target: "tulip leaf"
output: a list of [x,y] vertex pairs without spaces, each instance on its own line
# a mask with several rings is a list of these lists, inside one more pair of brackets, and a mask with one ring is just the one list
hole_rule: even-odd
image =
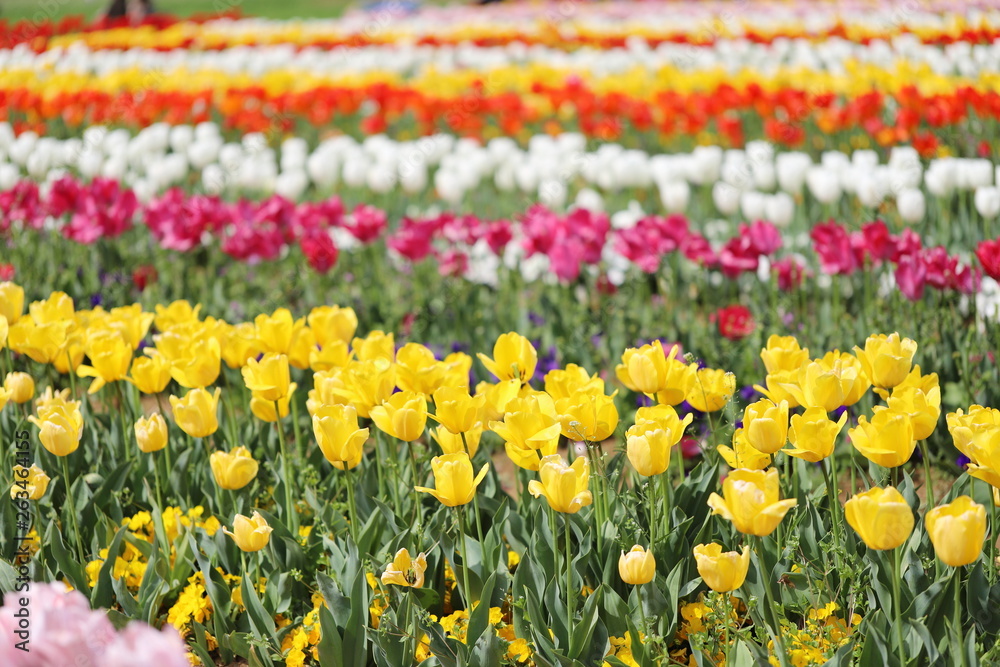
[[494,631],[490,630],[481,635],[470,652],[470,664],[487,666],[500,665],[503,655],[500,642]]
[[75,556],[70,555],[64,544],[62,534],[55,521],[51,521],[46,532],[46,546],[55,559],[58,567],[74,587],[89,596],[91,590],[82,564],[78,563]]
[[985,570],[982,559],[971,570],[966,588],[966,602],[968,613],[974,620],[979,631],[987,635],[995,635],[1000,634],[1000,582],[990,587],[985,574]]
[[863,648],[858,665],[889,665],[889,652],[885,633],[888,629],[888,624],[882,610],[876,608],[864,618],[861,629],[865,637]]
[[604,590],[604,586],[599,587],[589,596],[583,608],[581,617],[572,630],[570,644],[569,657],[573,659],[579,658],[583,652],[590,644],[598,618],[598,612],[600,608],[600,603]]
[[732,667],[753,667],[756,663],[753,656],[750,651],[745,642],[741,641],[737,641],[731,657],[732,661]]
[[469,615],[466,638],[466,644],[473,644],[477,642],[481,636],[490,626],[489,620],[491,600],[496,584],[497,577],[494,573],[486,580],[481,591],[480,601],[475,607]]
[[322,667],[343,667],[344,661],[342,637],[330,611],[326,606],[320,606],[319,611],[319,619],[321,631],[321,639],[318,645],[319,662]]
[[275,633],[274,619],[264,608],[257,594],[256,588],[250,579],[249,573],[244,573],[241,584],[241,595],[248,614],[255,638],[270,640],[275,648],[280,646]]
[[125,615],[129,618],[137,618],[139,615],[139,609],[137,601],[129,591],[124,578],[116,578],[112,577],[111,582],[112,588],[115,594],[116,601],[120,604]]
[[91,604],[96,607],[108,608],[112,606],[113,590],[111,581],[114,567],[121,550],[121,544],[128,527],[123,525],[116,533],[108,549],[108,555],[101,565],[95,586],[91,594]]

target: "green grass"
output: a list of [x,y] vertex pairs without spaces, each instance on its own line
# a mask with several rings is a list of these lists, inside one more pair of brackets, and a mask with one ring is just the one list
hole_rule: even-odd
[[[153,0],[157,10],[183,17],[198,13],[210,13],[231,8],[237,9],[245,15],[275,18],[337,17],[353,6],[359,6],[363,3],[350,0]],[[37,21],[44,19],[57,20],[70,15],[82,15],[93,19],[110,4],[110,0],[0,0],[0,17],[9,21],[25,19]]]

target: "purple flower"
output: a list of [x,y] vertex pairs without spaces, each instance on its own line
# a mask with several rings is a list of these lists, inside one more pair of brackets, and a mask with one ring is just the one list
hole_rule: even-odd
[[752,385],[748,385],[741,388],[739,392],[741,399],[746,402],[750,403],[755,402],[760,394],[756,391]]
[[95,308],[103,303],[103,298],[99,293],[91,296],[90,299],[91,308]]
[[956,460],[956,464],[959,468],[964,470],[967,465],[971,463],[971,459],[963,454],[960,454]]
[[636,394],[636,403],[637,407],[649,407],[655,404],[654,403],[653,400],[644,394]]
[[536,326],[544,326],[546,319],[542,316],[534,312],[529,312],[528,318],[531,323]]

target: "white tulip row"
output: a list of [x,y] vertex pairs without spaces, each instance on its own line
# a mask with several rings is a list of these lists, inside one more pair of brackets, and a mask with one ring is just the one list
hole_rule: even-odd
[[972,77],[1000,70],[1000,42],[972,45],[964,41],[942,47],[922,44],[914,35],[898,35],[887,41],[876,40],[866,45],[836,38],[821,40],[783,39],[765,45],[742,39],[724,39],[706,47],[664,42],[652,49],[642,40],[632,40],[626,48],[603,49],[586,47],[571,51],[517,42],[506,46],[480,47],[471,44],[436,46],[406,44],[327,49],[312,47],[301,49],[289,44],[269,46],[242,46],[206,51],[178,49],[167,51],[137,48],[126,50],[91,50],[81,42],[37,53],[25,45],[0,51],[0,70],[26,70],[41,76],[51,73],[108,75],[134,69],[170,74],[212,70],[258,77],[272,71],[290,69],[317,75],[343,77],[375,71],[390,72],[405,76],[417,76],[429,72],[473,71],[487,73],[500,67],[533,65],[565,69],[600,77],[626,73],[637,68],[654,71],[670,68],[692,71],[721,69],[733,74],[745,69],[765,78],[784,68],[801,68],[843,76],[856,64],[872,64],[891,71],[924,66],[938,75]]
[[927,196],[948,199],[956,193],[974,192],[975,207],[982,216],[993,218],[1000,212],[1000,170],[988,159],[940,158],[925,164],[911,147],[894,147],[884,165],[875,151],[824,152],[817,161],[802,151],[777,152],[769,142],[750,142],[745,150],[725,150],[716,146],[699,146],[689,153],[653,154],[608,142],[590,149],[583,134],[535,135],[524,148],[505,136],[481,145],[474,140],[440,134],[413,141],[396,141],[379,134],[359,141],[345,135],[325,140],[312,150],[303,138],[287,138],[274,150],[263,133],[247,134],[238,141],[227,140],[213,122],[196,126],[153,124],[133,136],[125,129],[87,128],[80,138],[61,140],[28,132],[16,137],[8,123],[0,123],[0,189],[7,189],[23,177],[49,183],[69,172],[88,179],[100,176],[125,182],[144,201],[174,185],[185,185],[214,195],[276,194],[299,201],[311,187],[322,193],[347,189],[381,195],[397,191],[413,196],[433,193],[447,205],[458,206],[483,187],[563,209],[572,200],[594,210],[615,193],[654,190],[666,212],[684,212],[700,192],[708,193],[719,214],[790,224],[797,207],[813,202],[832,206],[847,198],[871,208],[893,199],[903,220],[916,222],[924,218]]

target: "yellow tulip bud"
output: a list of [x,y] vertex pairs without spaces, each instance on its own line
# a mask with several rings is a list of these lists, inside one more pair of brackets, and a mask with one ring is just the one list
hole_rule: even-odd
[[37,500],[45,495],[50,479],[41,468],[33,464],[29,469],[16,464],[13,468],[13,483],[10,493],[12,499],[22,499]]
[[171,376],[170,370],[171,364],[166,358],[159,354],[148,357],[138,357],[133,360],[131,371],[131,382],[138,388],[141,393],[150,394],[157,394],[163,391],[169,383]]
[[377,427],[385,433],[397,439],[409,442],[419,439],[423,434],[428,416],[426,399],[424,395],[402,390],[390,396],[382,405],[373,407],[370,411],[371,418]]
[[846,404],[848,397],[852,394],[855,384],[859,379],[859,371],[857,367],[840,359],[831,357],[808,363],[799,370],[797,386],[787,385],[782,387],[794,395],[798,403],[807,408],[818,407],[830,412]]
[[182,399],[172,395],[169,398],[175,423],[187,434],[193,437],[203,438],[213,434],[218,429],[217,410],[221,389],[217,387],[213,395],[203,388],[196,388],[188,391]]
[[646,584],[652,581],[656,573],[656,564],[652,551],[645,549],[639,545],[635,545],[628,553],[622,551],[619,561],[619,574],[624,583],[632,585],[639,585]]
[[735,469],[762,470],[768,467],[772,461],[772,455],[758,450],[750,443],[743,428],[739,428],[734,431],[731,447],[724,445],[719,445],[716,449],[726,462],[729,467]]
[[312,308],[308,316],[308,323],[316,337],[316,342],[324,349],[331,343],[338,341],[347,344],[352,340],[358,325],[358,321],[355,311],[349,307],[343,308],[335,305]]
[[354,338],[351,343],[352,351],[359,361],[368,361],[378,359],[383,359],[391,363],[395,361],[395,342],[393,333],[387,334],[379,330],[371,331],[365,338]]
[[246,385],[256,396],[262,400],[271,402],[278,401],[288,395],[290,382],[290,374],[288,358],[285,354],[268,353],[259,360],[249,359],[241,371]]
[[788,404],[784,401],[777,404],[767,399],[762,399],[746,407],[744,412],[743,425],[747,439],[754,448],[765,453],[772,454],[783,448],[787,440],[788,424]]
[[908,414],[899,412],[886,408],[877,408],[870,423],[864,415],[860,416],[857,427],[848,430],[848,435],[855,448],[867,458],[878,465],[888,468],[900,466],[909,460],[917,443],[914,437],[912,421]]
[[213,452],[210,458],[210,464],[214,479],[220,488],[231,490],[237,490],[243,488],[256,478],[260,466],[247,448],[240,446],[228,452],[222,451]]
[[559,400],[555,406],[564,436],[575,441],[600,442],[609,438],[614,433],[619,421],[619,415],[612,396],[601,394],[596,395],[579,393],[571,397]]
[[330,341],[320,349],[313,349],[309,351],[309,367],[315,371],[324,371],[333,368],[341,368],[347,366],[350,362],[350,351],[347,343],[339,340]]
[[447,507],[454,507],[467,504],[472,501],[478,486],[484,478],[490,465],[486,463],[474,477],[473,467],[468,455],[463,452],[434,457],[431,462],[436,488],[413,487],[418,491],[431,494]]
[[754,385],[754,389],[776,403],[787,402],[789,408],[795,408],[800,406],[798,398],[801,394],[801,389],[798,384],[799,370],[792,371],[778,371],[767,375],[765,379],[765,386]]
[[241,550],[245,552],[255,552],[267,547],[272,529],[257,511],[249,518],[243,515],[236,515],[232,532],[224,528],[224,533],[230,536]]
[[470,396],[467,389],[460,387],[443,387],[434,392],[433,397],[435,408],[435,414],[431,417],[453,433],[462,433],[472,429],[475,425],[481,421],[481,415],[486,399],[485,395]]
[[[276,402],[263,399],[254,391],[251,396],[250,407],[252,414],[262,421],[269,423],[275,423],[279,418],[284,418],[288,416],[290,407],[290,403],[297,388],[297,383],[291,383],[285,396]],[[275,407],[276,403],[278,407],[277,413]]]
[[168,430],[166,422],[158,412],[147,418],[141,417],[134,423],[134,431],[138,447],[143,453],[149,453],[161,450],[166,447],[168,440]]
[[720,369],[702,368],[696,372],[694,381],[687,395],[686,399],[693,408],[701,412],[714,412],[722,409],[729,401],[735,391],[736,381],[735,375]]
[[592,503],[592,493],[588,490],[589,480],[589,463],[584,457],[576,458],[570,466],[557,454],[542,458],[539,468],[539,480],[530,480],[528,487],[529,493],[534,497],[544,496],[552,509],[562,513],[573,514]]
[[750,565],[750,552],[748,546],[744,546],[742,552],[731,551],[723,553],[721,545],[714,543],[708,545],[700,544],[694,547],[693,552],[699,574],[712,590],[721,593],[725,593],[738,589],[744,582]]
[[326,459],[336,468],[341,470],[355,468],[362,459],[364,445],[369,438],[369,429],[358,428],[357,413],[354,407],[342,405],[320,407],[313,416],[313,431],[318,444]]
[[973,563],[980,557],[987,530],[986,507],[974,502],[970,497],[962,495],[949,504],[937,507],[927,512],[925,516],[926,529],[939,559],[947,565],[957,567]]
[[98,391],[106,384],[123,379],[127,376],[132,359],[132,348],[129,342],[117,331],[108,330],[95,332],[88,336],[84,348],[86,354],[92,365],[80,365],[76,370],[78,377],[95,377],[87,392],[92,394]]
[[[289,310],[284,308],[277,308],[272,315],[260,314],[255,318],[256,336],[260,342],[265,352],[287,354],[291,344],[293,332],[297,323],[293,319]],[[304,320],[300,320],[297,324],[301,324]]]
[[663,405],[660,409],[655,420],[644,419],[652,413],[637,414],[637,422],[626,431],[627,455],[632,465],[640,475],[651,476],[664,473],[670,462],[673,449],[680,441],[688,424],[694,419],[692,414],[687,415],[684,420],[680,420],[671,406]]
[[857,494],[845,503],[844,510],[847,522],[858,534],[869,548],[877,550],[890,550],[901,546],[911,534],[914,526],[914,518],[913,511],[898,490],[890,486],[885,488],[874,487],[866,492]]
[[408,550],[404,548],[397,551],[393,560],[386,568],[381,577],[382,583],[386,585],[395,585],[418,588],[424,587],[424,576],[427,566],[426,555],[422,552],[415,558],[411,558]]
[[837,422],[830,420],[826,411],[821,408],[809,408],[799,415],[792,415],[791,420],[791,428],[789,432],[789,440],[794,447],[790,449],[783,450],[785,454],[815,463],[829,457],[834,451],[836,440],[847,420],[846,410]]
[[492,359],[481,353],[477,355],[487,370],[499,380],[517,379],[523,384],[529,383],[534,374],[537,363],[537,352],[528,339],[514,331],[499,336],[494,346]]
[[287,355],[289,364],[293,367],[301,369],[306,369],[310,368],[312,353],[317,351],[317,346],[314,334],[308,327],[300,322],[293,330],[292,337]]
[[732,522],[735,528],[742,533],[760,536],[768,536],[773,532],[789,510],[797,505],[797,499],[780,500],[780,484],[777,470],[773,468],[765,472],[741,469],[732,471],[723,482],[723,496],[713,493],[707,501],[713,512]]
[[969,453],[970,462],[967,467],[967,471],[970,476],[980,479],[995,487],[1000,487],[1000,426],[992,425],[985,425],[976,427],[966,448]]
[[464,433],[456,434],[443,427],[438,427],[431,430],[431,435],[441,448],[444,454],[466,453],[471,457],[475,457],[484,428],[481,423],[477,423],[472,429]]
[[801,366],[809,361],[809,348],[801,348],[795,336],[784,336],[772,335],[767,340],[766,347],[762,349],[760,355],[768,375],[780,372],[797,372]]
[[22,287],[12,282],[0,282],[0,313],[7,321],[9,325],[14,325],[20,318],[23,313],[24,305],[24,291]]
[[897,331],[887,336],[883,334],[869,336],[865,343],[865,349],[854,348],[856,356],[861,363],[867,376],[875,386],[882,388],[891,388],[901,383],[909,373],[918,343],[908,338],[901,338]]
[[9,399],[18,404],[28,403],[33,399],[35,391],[35,384],[33,378],[25,372],[11,372],[4,378],[4,389],[9,393]]
[[957,449],[976,463],[976,459],[969,446],[976,431],[983,427],[992,426],[1000,426],[1000,410],[972,405],[967,415],[960,409],[953,413],[949,413],[946,418],[947,424],[955,445]]
[[77,402],[70,405],[56,405],[41,411],[39,417],[29,416],[28,420],[40,428],[40,439],[46,450],[57,456],[66,456],[77,450],[82,436],[83,420]]

